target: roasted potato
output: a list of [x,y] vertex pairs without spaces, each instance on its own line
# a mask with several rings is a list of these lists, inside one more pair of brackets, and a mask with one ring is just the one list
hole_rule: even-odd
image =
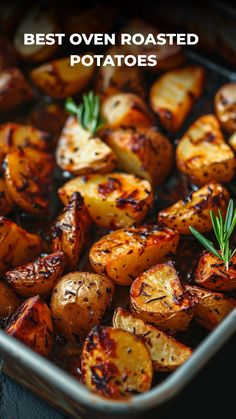
[[236,302],[232,299],[227,297],[223,294],[214,292],[194,286],[186,286],[187,289],[191,294],[198,301],[196,305],[194,315],[196,319],[200,324],[208,329],[212,329],[216,327],[236,306]]
[[113,318],[113,326],[120,329],[127,330],[143,340],[149,350],[153,364],[153,368],[158,371],[172,371],[185,362],[189,358],[192,353],[191,349],[185,345],[175,340],[175,339],[154,327],[135,317],[131,313],[119,307],[114,313]]
[[37,295],[47,295],[52,289],[58,280],[60,278],[64,268],[64,262],[65,258],[63,252],[58,252],[42,257],[41,257],[34,261],[22,266],[18,266],[17,268],[7,271],[4,276],[11,289],[17,294],[24,297],[29,297]]
[[171,261],[165,263],[156,265],[145,272],[132,283],[130,292],[132,313],[143,320],[153,323],[164,330],[185,330],[193,316],[195,303],[189,292],[187,292],[181,284],[178,275]]
[[9,191],[5,180],[4,179],[0,177],[0,216],[3,216],[7,214],[13,210],[15,204],[14,201],[13,201]]
[[28,299],[19,307],[10,320],[10,321],[5,330],[10,335],[21,341],[35,351],[42,355],[47,356],[51,352],[53,344],[53,326],[50,311],[46,304],[41,300],[39,296],[35,296]]
[[91,266],[98,273],[104,273],[120,285],[129,285],[138,275],[142,274],[145,270],[158,263],[168,260],[171,254],[175,253],[179,239],[178,233],[167,228],[161,228],[154,226],[124,229],[118,230],[103,237],[91,247],[89,255]]
[[49,196],[52,179],[52,174],[54,163],[53,157],[49,154],[30,148],[23,149],[20,149],[8,155],[4,161],[4,175],[8,188],[13,199],[22,209],[31,213],[47,213],[49,208]]
[[182,126],[188,113],[189,113],[195,100],[202,94],[205,71],[202,67],[193,66],[189,66],[170,71],[161,76],[151,87],[150,96],[150,101],[152,109],[158,115],[161,125],[166,129],[173,132],[178,131]]
[[14,293],[5,283],[1,281],[0,284],[0,318],[2,318],[6,319],[14,313],[19,305],[20,305],[20,301]]
[[78,193],[74,193],[71,198],[68,204],[57,218],[57,219],[52,228],[52,247],[55,252],[60,251],[64,252],[66,259],[66,264],[71,270],[75,270],[78,266],[80,254],[86,244],[91,225],[91,219],[87,210],[83,202],[83,198]]
[[113,170],[116,165],[116,157],[111,148],[107,145],[98,137],[94,136],[88,131],[83,128],[79,123],[77,117],[69,117],[66,122],[59,139],[56,151],[56,159],[58,166],[62,169],[70,172],[75,175],[87,175],[96,172],[103,173],[107,173]]
[[14,267],[18,266],[23,263],[27,262],[38,256],[42,249],[42,242],[41,238],[37,235],[28,233],[9,219],[1,216],[0,219],[0,272],[2,273],[8,269]]
[[104,132],[104,138],[106,142],[116,154],[118,162],[118,166],[125,171],[136,175],[147,180],[154,185],[161,184],[170,172],[173,162],[173,148],[169,140],[154,127],[139,127],[134,126],[130,127],[122,127],[118,129],[110,130],[109,129]]
[[57,283],[53,290],[51,302],[51,309],[55,327],[70,343],[82,341],[93,326],[99,324],[107,308],[111,301],[114,289],[114,284],[112,280],[105,276],[87,272],[74,272],[66,275]]
[[149,351],[144,343],[134,335],[124,330],[107,327],[95,327],[92,329],[85,342],[82,354],[82,372],[83,380],[89,389],[105,397],[116,399],[147,391],[151,387],[153,373],[152,368],[152,363]]
[[3,37],[5,36],[0,36],[0,72],[1,72],[7,68],[14,66],[16,62],[16,55],[13,47],[11,43],[8,38]]
[[186,198],[177,202],[170,207],[159,212],[158,217],[158,223],[176,230],[181,234],[191,234],[189,227],[192,226],[200,232],[208,232],[212,230],[212,225],[210,213],[211,209],[217,216],[219,208],[221,211],[223,216],[225,216],[229,199],[229,193],[222,185],[215,183],[209,183],[198,190],[189,194]]
[[84,201],[92,219],[98,225],[109,228],[118,228],[131,226],[134,223],[141,223],[152,203],[153,195],[151,187],[148,181],[139,179],[133,175],[122,173],[112,173],[106,175],[94,174],[75,178],[67,182],[64,186],[59,189],[59,195],[63,203],[67,203],[74,192],[78,192],[84,197]]
[[236,131],[230,136],[229,140],[229,144],[234,151],[235,153],[236,151]]
[[235,157],[233,152],[229,146],[225,143],[218,121],[214,115],[204,115],[195,121],[180,140],[177,147],[176,154],[178,168],[190,178],[193,183],[200,186],[212,181],[213,180],[220,182],[229,182],[235,174]]
[[215,106],[215,111],[218,118],[223,129],[228,132],[233,133],[236,129],[236,83],[230,83],[221,87],[217,92],[215,96],[214,102]]
[[17,106],[30,101],[33,97],[33,92],[31,87],[26,80],[22,72],[16,67],[12,67],[5,70],[0,73],[0,112],[6,111]]

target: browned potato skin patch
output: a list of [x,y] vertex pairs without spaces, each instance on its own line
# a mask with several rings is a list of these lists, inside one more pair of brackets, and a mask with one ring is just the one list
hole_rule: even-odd
[[107,398],[116,399],[129,396],[147,391],[150,388],[152,380],[152,363],[149,352],[143,341],[125,330],[108,327],[95,326],[89,334],[85,342],[82,354],[82,372],[83,380],[89,389]]
[[114,284],[112,280],[105,276],[87,272],[74,272],[66,275],[57,283],[53,290],[51,302],[51,309],[55,327],[70,343],[81,342],[86,336],[86,335],[93,326],[100,323],[106,309],[110,304],[114,290]]
[[0,216],[2,216],[6,215],[13,210],[15,204],[8,189],[6,182],[3,178],[0,178]]
[[221,210],[223,217],[226,215],[227,206],[229,199],[229,193],[222,185],[215,183],[211,183],[201,188],[197,191],[190,194],[184,199],[177,202],[170,207],[159,212],[158,217],[158,222],[160,224],[176,230],[181,234],[186,235],[191,234],[189,227],[190,225],[202,233],[212,231],[212,225],[210,213],[211,209],[217,216],[219,208]]
[[29,101],[33,99],[33,92],[30,86],[26,80],[24,76],[18,68],[14,67],[4,70],[0,75],[0,112],[6,111],[17,106]]
[[221,87],[216,94],[214,99],[215,111],[218,118],[223,129],[229,133],[234,133],[236,130],[236,83],[230,83]]
[[15,312],[5,330],[10,335],[21,341],[39,354],[46,356],[51,352],[53,344],[53,326],[50,311],[46,304],[41,300],[39,296],[35,296],[26,300]]
[[0,318],[9,318],[9,316],[13,315],[17,308],[20,304],[20,302],[16,295],[14,293],[5,283],[1,281],[0,284]]

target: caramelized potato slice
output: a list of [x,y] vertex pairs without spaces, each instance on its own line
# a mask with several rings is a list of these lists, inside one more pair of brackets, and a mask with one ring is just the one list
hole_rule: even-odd
[[49,154],[30,148],[23,149],[19,149],[11,154],[8,154],[4,162],[5,171],[4,175],[8,188],[13,199],[22,209],[31,213],[47,213],[49,208],[49,195],[52,178],[52,173],[54,164],[53,157]]
[[56,159],[58,166],[62,169],[70,172],[75,175],[85,175],[96,172],[103,173],[107,173],[113,170],[116,164],[116,159],[115,155],[109,146],[104,143],[100,138],[93,136],[79,124],[77,117],[69,117],[66,122],[59,139],[56,151]]
[[111,301],[114,290],[114,284],[112,280],[105,276],[87,272],[74,272],[66,275],[57,283],[52,293],[51,308],[53,318],[56,329],[72,343],[83,340],[91,328],[95,325],[99,324],[105,312]]
[[154,265],[169,259],[171,253],[175,253],[179,239],[178,233],[167,228],[160,228],[156,226],[146,226],[148,227],[130,228],[118,230],[103,237],[91,247],[89,255],[91,265],[94,270],[99,273],[104,273],[120,285],[130,285],[134,279],[144,271]]
[[64,186],[59,189],[59,195],[63,203],[67,203],[74,192],[78,192],[83,196],[85,204],[89,212],[91,217],[95,223],[101,226],[109,228],[118,228],[131,226],[134,223],[140,223],[145,218],[146,214],[152,203],[153,197],[151,186],[148,181],[140,179],[132,175],[123,173],[112,173],[106,175],[94,174],[75,178],[67,182]]
[[221,87],[218,91],[215,96],[214,102],[215,106],[215,111],[218,118],[223,129],[230,133],[236,132],[236,83],[230,83]]
[[161,211],[158,215],[158,223],[176,230],[181,234],[191,234],[189,227],[192,226],[200,232],[208,232],[212,230],[212,225],[210,211],[212,211],[217,215],[220,208],[223,216],[225,216],[229,199],[229,193],[222,185],[215,183],[211,183],[204,186],[195,192],[190,193],[186,198],[177,202],[172,206]]
[[5,180],[4,179],[0,177],[0,216],[6,215],[7,214],[13,210],[15,204],[14,201],[13,201],[9,191]]
[[177,132],[182,126],[186,117],[190,111],[194,102],[202,93],[205,72],[202,67],[193,66],[190,66],[170,71],[161,76],[151,87],[150,96],[150,101],[152,109],[158,116],[163,127],[170,131]]
[[18,339],[35,351],[42,355],[47,356],[51,352],[53,344],[53,326],[50,311],[46,304],[41,300],[39,296],[35,296],[26,300],[16,311],[10,321],[5,330],[8,334]]
[[104,137],[106,142],[116,154],[119,167],[129,173],[131,173],[147,180],[154,185],[161,184],[170,172],[173,162],[173,149],[172,145],[167,138],[163,135],[154,127],[123,127],[113,130],[106,130],[104,133]]
[[91,220],[88,212],[83,202],[83,198],[78,193],[74,193],[71,198],[68,204],[57,218],[57,219],[52,228],[52,247],[55,252],[60,251],[64,252],[66,259],[66,264],[71,270],[75,270],[78,266],[80,254],[86,244],[91,225]]
[[0,284],[0,318],[4,318],[6,319],[14,313],[19,305],[20,305],[20,302],[17,297],[14,293],[5,283],[1,281]]
[[113,326],[117,328],[122,329],[134,334],[143,340],[149,350],[153,364],[153,368],[158,371],[172,371],[185,362],[189,358],[192,353],[191,349],[185,345],[175,340],[175,339],[154,327],[135,317],[130,313],[122,308],[117,308],[113,316]]
[[24,76],[18,68],[14,67],[5,70],[0,73],[0,112],[6,111],[17,106],[29,101],[33,99],[33,92],[30,86],[26,80]]
[[92,329],[85,342],[82,354],[82,372],[83,380],[89,389],[105,397],[112,399],[116,399],[147,391],[151,387],[153,373],[152,368],[152,363],[149,352],[146,346],[142,341],[132,334],[124,330],[107,327],[96,326]]
[[28,233],[9,219],[1,216],[0,219],[0,271],[1,273],[5,271],[10,268],[15,267],[23,263],[25,263],[31,260],[35,257],[38,256],[42,249],[42,242],[41,238],[37,235]]
[[130,292],[131,298],[131,308],[134,315],[142,319],[150,322],[165,330],[185,330],[193,316],[194,310],[194,300],[181,284],[178,275],[171,261],[163,264],[158,264],[145,272],[132,283]]

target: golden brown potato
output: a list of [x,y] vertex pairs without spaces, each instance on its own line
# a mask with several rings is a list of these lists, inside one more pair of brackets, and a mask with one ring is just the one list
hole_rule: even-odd
[[1,281],[0,284],[0,318],[9,318],[9,316],[13,315],[17,308],[20,304],[20,302],[17,297],[14,293],[5,283]]
[[169,259],[171,254],[175,254],[179,239],[178,233],[167,228],[160,228],[154,225],[145,227],[121,229],[104,236],[91,247],[89,255],[91,265],[94,270],[99,273],[103,273],[107,275],[120,285],[130,285],[134,279],[144,271],[154,265],[165,261]]
[[149,351],[144,343],[134,335],[124,330],[100,326],[92,329],[85,342],[82,354],[82,372],[83,380],[89,389],[105,397],[112,399],[116,399],[147,391],[151,387],[153,373],[152,368],[152,363]]
[[39,258],[35,261],[8,271],[4,275],[5,278],[10,287],[19,295],[25,297],[29,297],[37,295],[46,295],[50,292],[61,276],[64,268],[64,264],[65,258],[63,252],[58,252]]
[[0,38],[0,72],[1,72],[7,68],[14,66],[16,62],[16,55],[13,47],[11,43],[8,38],[5,38],[5,37],[1,35]]
[[19,149],[11,154],[8,154],[4,162],[4,175],[8,188],[13,199],[22,209],[31,213],[44,213],[48,212],[49,206],[50,188],[52,180],[52,175],[54,163],[53,157],[49,154],[30,148],[23,149]]
[[194,310],[194,300],[181,284],[178,275],[171,261],[165,263],[156,265],[145,272],[132,283],[130,292],[131,298],[131,307],[134,315],[142,319],[150,322],[165,330],[185,330],[193,316]]
[[234,151],[235,153],[236,151],[236,131],[230,136],[229,140],[229,144],[232,148]]
[[36,68],[31,71],[31,77],[36,86],[40,89],[46,94],[52,97],[59,99],[63,99],[76,94],[83,90],[91,79],[93,75],[95,66],[84,66],[80,63],[73,66],[70,65],[70,56],[65,58],[60,58],[50,62],[42,65]]
[[118,129],[104,131],[104,138],[106,142],[116,154],[118,162],[118,166],[125,171],[136,175],[147,180],[154,185],[161,184],[170,172],[173,162],[173,148],[169,140],[154,127],[122,127]]
[[188,227],[192,226],[200,232],[208,232],[212,230],[212,225],[210,213],[211,209],[217,216],[219,208],[221,211],[223,216],[225,216],[229,199],[229,193],[222,185],[215,183],[209,183],[195,192],[191,192],[186,198],[177,202],[170,207],[159,212],[158,217],[158,223],[176,230],[181,234],[192,234]]
[[89,212],[91,217],[95,223],[101,226],[113,229],[130,226],[134,223],[141,223],[152,203],[153,195],[151,187],[148,181],[140,179],[132,175],[123,173],[113,173],[105,175],[95,174],[75,178],[67,182],[64,186],[59,189],[59,195],[63,203],[66,204],[74,192],[78,192],[83,196],[85,204]]
[[87,210],[83,202],[83,198],[78,193],[74,193],[71,198],[68,204],[57,218],[57,219],[52,228],[52,247],[55,252],[60,251],[64,252],[66,259],[66,264],[71,270],[75,270],[78,266],[80,254],[86,244],[91,225],[91,219]]
[[235,169],[235,157],[233,152],[229,146],[225,143],[218,121],[214,115],[204,115],[195,121],[190,127],[181,139],[178,144],[176,152],[177,164],[179,170],[186,174],[191,180],[194,183],[201,186],[213,180],[220,182],[229,182],[234,175]]
[[215,111],[218,118],[223,129],[230,133],[236,132],[236,83],[230,83],[221,87],[217,92],[215,96],[214,102],[215,106]]
[[1,216],[0,219],[0,271],[1,273],[5,271],[10,268],[18,266],[23,263],[27,262],[38,256],[42,249],[42,242],[41,238],[37,235],[28,233],[9,219]]
[[225,296],[224,294],[214,292],[194,286],[186,286],[187,289],[191,294],[198,301],[196,305],[194,315],[196,319],[200,324],[208,329],[212,329],[216,327],[229,313],[231,311],[235,308],[236,304],[234,300]]
[[99,324],[107,308],[111,301],[114,289],[114,284],[112,280],[105,276],[87,272],[74,272],[66,275],[56,284],[52,294],[51,305],[51,309],[55,327],[70,342],[82,341],[93,326]]
[[46,304],[41,300],[39,296],[35,296],[26,300],[16,311],[10,321],[5,330],[8,334],[18,339],[35,351],[42,355],[47,356],[51,352],[53,344],[53,326],[50,311]]
[[151,87],[150,96],[150,101],[152,109],[158,116],[163,127],[168,130],[175,132],[179,130],[182,126],[186,117],[190,111],[195,100],[202,94],[205,71],[202,67],[193,66],[189,66],[170,71],[161,76]]
[[153,364],[153,368],[158,371],[172,371],[185,362],[189,358],[192,353],[191,349],[153,326],[146,323],[142,320],[135,317],[130,313],[122,308],[118,308],[114,313],[113,318],[113,326],[117,328],[122,329],[134,334],[143,340],[149,350]]
[[88,131],[83,128],[78,121],[77,117],[69,117],[66,122],[59,139],[56,151],[56,160],[59,167],[70,172],[75,175],[85,175],[97,172],[102,173],[107,173],[113,170],[116,165],[116,157],[111,148],[107,145],[98,137],[94,136]]
[[33,93],[32,89],[26,80],[22,72],[16,67],[12,67],[5,70],[0,73],[0,112],[6,111],[17,106],[29,101],[33,99]]
[[4,179],[0,177],[0,216],[6,215],[7,214],[13,210],[15,204],[14,201],[13,201],[9,191],[5,180]]

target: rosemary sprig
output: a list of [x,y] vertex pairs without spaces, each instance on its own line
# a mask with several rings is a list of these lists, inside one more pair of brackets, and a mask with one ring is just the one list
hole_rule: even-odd
[[75,102],[71,97],[67,98],[65,104],[65,109],[73,115],[77,116],[78,119],[83,128],[88,131],[92,134],[95,134],[103,125],[103,121],[100,114],[100,98],[91,91],[90,92],[82,96],[82,102],[78,106]]
[[235,227],[236,223],[236,209],[234,209],[234,204],[231,198],[228,205],[226,217],[224,221],[221,211],[218,210],[219,217],[215,215],[212,210],[210,212],[213,229],[220,248],[220,252],[215,249],[214,244],[195,229],[190,226],[189,228],[192,233],[205,248],[224,262],[225,266],[228,271],[229,265],[230,260],[236,252],[236,249],[230,249],[230,237]]

